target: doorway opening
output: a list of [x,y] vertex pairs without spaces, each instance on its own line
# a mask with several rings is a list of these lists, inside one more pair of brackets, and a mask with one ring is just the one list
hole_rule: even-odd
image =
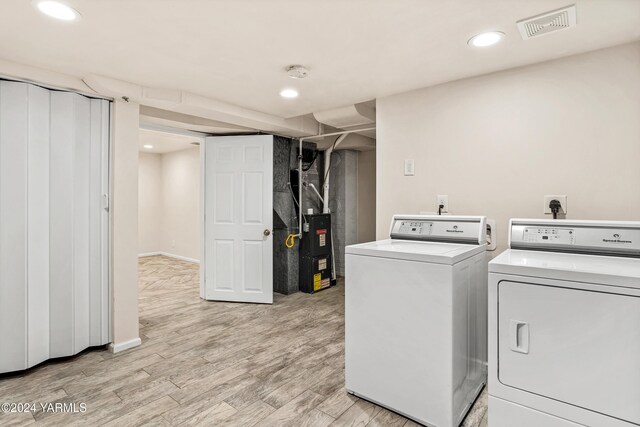
[[150,320],[149,314],[165,311],[178,304],[199,303],[199,267],[201,247],[200,183],[201,179],[200,162],[200,148],[204,137],[198,133],[148,127],[141,127],[139,135],[139,163],[138,178],[139,182],[138,207],[139,301],[140,318]]

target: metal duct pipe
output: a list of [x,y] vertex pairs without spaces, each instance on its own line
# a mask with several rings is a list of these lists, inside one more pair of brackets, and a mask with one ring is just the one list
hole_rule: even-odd
[[333,152],[338,146],[349,134],[344,134],[339,136],[335,143],[325,151],[324,162],[324,171],[323,194],[323,213],[330,213],[329,204],[329,194],[330,172],[330,162],[331,156]]
[[[302,188],[303,187],[302,180],[302,157],[303,141],[331,136],[347,135],[348,134],[372,130],[377,129],[374,127],[369,127],[367,128],[357,129],[330,133],[303,137],[299,138],[299,145],[298,168],[299,172],[298,175],[299,183],[298,205],[299,209],[298,214],[299,219],[298,224],[299,227],[297,237],[301,240],[303,233],[302,225],[303,219],[303,211]],[[326,198],[325,201],[328,207],[328,201]]]
[[323,204],[324,204],[324,200],[322,195],[319,192],[313,183],[306,183],[307,186],[311,188],[318,197]]

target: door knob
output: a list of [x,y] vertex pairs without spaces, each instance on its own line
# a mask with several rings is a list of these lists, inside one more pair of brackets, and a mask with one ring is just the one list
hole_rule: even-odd
[[266,236],[269,236],[271,234],[270,230],[266,229],[265,229],[263,233],[265,237]]

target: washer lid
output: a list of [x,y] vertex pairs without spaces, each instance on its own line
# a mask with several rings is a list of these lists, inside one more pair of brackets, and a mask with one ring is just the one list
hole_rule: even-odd
[[346,254],[351,254],[405,260],[443,264],[451,265],[479,253],[486,252],[486,245],[481,245],[416,241],[392,239],[378,241],[348,246],[344,249]]
[[532,251],[528,250],[508,249],[489,263],[489,272],[532,277],[537,277],[553,279],[635,288],[640,289],[640,259],[636,258],[579,254],[571,253]]

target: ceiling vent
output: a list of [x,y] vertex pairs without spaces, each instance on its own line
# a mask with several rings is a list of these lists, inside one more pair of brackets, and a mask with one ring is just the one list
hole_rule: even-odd
[[529,18],[517,22],[517,25],[523,39],[526,40],[566,29],[575,27],[576,23],[576,6],[572,5],[561,9],[545,13]]

